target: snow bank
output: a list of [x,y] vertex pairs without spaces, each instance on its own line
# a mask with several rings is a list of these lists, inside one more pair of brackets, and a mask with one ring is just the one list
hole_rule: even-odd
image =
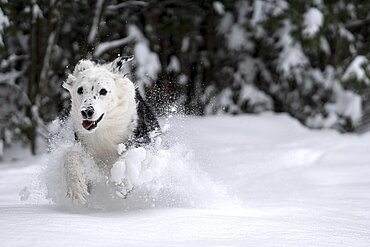
[[[287,114],[263,113],[258,115],[242,115],[238,116],[171,118],[169,132],[162,138],[169,143],[158,146],[168,155],[161,167],[151,166],[159,169],[160,175],[136,189],[125,199],[108,197],[106,202],[100,197],[106,195],[96,189],[92,196],[98,196],[102,206],[114,204],[129,211],[115,210],[73,210],[60,207],[60,203],[30,205],[31,198],[38,191],[31,189],[21,190],[43,162],[51,169],[44,172],[46,178],[59,189],[57,155],[62,153],[63,145],[52,145],[51,155],[27,158],[23,161],[0,163],[0,237],[2,246],[26,246],[32,243],[37,246],[204,246],[368,246],[370,223],[370,172],[369,133],[362,135],[340,134],[332,130],[309,130]],[[198,205],[213,201],[218,204],[229,199],[223,196],[222,187],[214,183],[210,178],[217,180],[238,196],[241,206],[237,208],[226,207],[206,209],[190,208],[191,200]],[[133,158],[160,156],[159,152],[146,147],[132,152]],[[26,202],[19,201],[18,193],[22,190],[22,197],[31,197]],[[60,134],[71,138],[67,125]],[[171,199],[178,197],[182,200],[171,204]],[[67,144],[69,140],[65,139],[56,143]],[[59,124],[57,120],[53,129],[57,131]],[[147,165],[141,171],[151,170]],[[142,207],[147,210],[129,210]],[[177,204],[185,208],[174,208]],[[116,173],[118,182],[121,175]],[[102,183],[102,189],[108,187]],[[66,195],[60,194],[62,200]],[[45,178],[39,181],[45,183]]]

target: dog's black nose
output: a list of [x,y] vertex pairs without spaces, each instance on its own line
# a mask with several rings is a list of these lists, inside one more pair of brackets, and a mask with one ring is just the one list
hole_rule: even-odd
[[85,108],[82,108],[81,113],[83,117],[83,118],[88,119],[92,117],[94,113],[94,108],[91,106],[89,106]]

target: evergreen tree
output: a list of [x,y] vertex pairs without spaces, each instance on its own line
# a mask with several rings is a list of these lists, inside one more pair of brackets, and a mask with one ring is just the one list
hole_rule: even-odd
[[194,0],[190,1],[170,0],[166,1],[154,0],[150,1],[86,0],[68,2],[57,0],[48,1],[40,0],[14,0],[0,2],[0,140],[0,155],[3,144],[9,145],[16,140],[29,144],[35,154],[38,137],[47,137],[47,124],[58,116],[68,114],[69,96],[60,86],[66,75],[81,58],[111,61],[118,55],[135,55],[134,64],[127,71],[143,94],[158,111],[164,113],[168,105],[175,104],[189,114],[228,114],[257,113],[265,111],[286,112],[308,126],[315,128],[334,128],[344,131],[360,129],[365,130],[370,118],[370,92],[369,88],[370,64],[369,60],[370,34],[369,3],[362,1],[326,1],[246,0],[230,1]]

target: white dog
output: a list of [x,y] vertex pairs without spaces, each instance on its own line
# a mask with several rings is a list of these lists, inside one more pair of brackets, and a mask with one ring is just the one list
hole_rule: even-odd
[[[74,126],[76,143],[83,146],[101,168],[109,170],[119,157],[117,150],[117,146],[122,143],[129,147],[149,143],[153,132],[160,133],[160,128],[158,122],[151,109],[142,98],[132,82],[125,76],[121,72],[122,66],[134,57],[120,57],[110,63],[99,64],[89,60],[80,60],[73,71],[62,85],[70,92],[72,105],[71,112],[71,116]],[[75,204],[85,204],[89,194],[88,187],[88,182],[84,173],[85,169],[81,153],[72,148],[66,155],[64,165],[67,188],[67,196],[70,197]]]

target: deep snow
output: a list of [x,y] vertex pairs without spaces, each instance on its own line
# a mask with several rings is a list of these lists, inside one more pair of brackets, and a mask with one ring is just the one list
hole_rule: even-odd
[[[133,192],[127,200],[117,199],[124,207],[120,208],[76,208],[60,202],[52,203],[46,198],[45,175],[55,176],[57,170],[44,170],[43,165],[54,166],[59,163],[45,155],[0,163],[0,232],[1,246],[113,246],[368,246],[370,242],[370,156],[369,148],[370,135],[345,135],[329,130],[316,131],[307,129],[286,115],[263,114],[231,117],[183,118],[177,117],[170,120],[170,130],[166,137],[170,142],[168,162],[173,169],[163,170],[153,183],[160,186],[155,190],[150,185]],[[137,205],[137,198],[144,195],[152,200],[162,199],[162,203]],[[169,203],[174,198],[182,203]]]

